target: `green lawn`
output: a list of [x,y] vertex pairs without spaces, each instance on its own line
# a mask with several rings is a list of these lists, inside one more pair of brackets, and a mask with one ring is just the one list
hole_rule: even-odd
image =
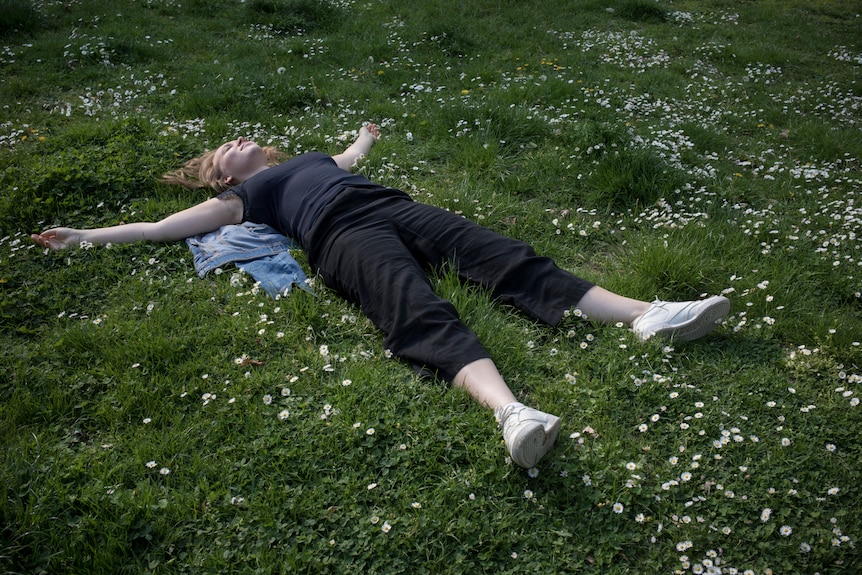
[[[862,5],[857,1],[632,0],[540,2],[509,0],[244,0],[0,0],[0,570],[5,573],[596,573],[849,574],[862,573],[862,406]],[[233,266],[200,280],[184,243],[127,245],[46,253],[28,235],[56,225],[83,227],[159,219],[207,196],[158,184],[158,177],[199,152],[241,135],[293,153],[344,150],[363,121],[377,121],[384,136],[361,169],[373,179],[532,244],[566,268],[619,293],[643,299],[689,299],[725,293],[732,313],[715,333],[695,343],[641,342],[625,329],[570,319],[556,329],[539,325],[444,273],[433,282],[483,340],[519,398],[564,420],[560,440],[536,470],[510,464],[491,413],[442,382],[422,380],[383,349],[383,336],[352,306],[322,286],[273,301]]]

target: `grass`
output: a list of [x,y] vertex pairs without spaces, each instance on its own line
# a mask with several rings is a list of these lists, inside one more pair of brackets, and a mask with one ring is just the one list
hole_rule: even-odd
[[[0,462],[0,571],[11,573],[346,573],[858,573],[860,536],[862,330],[859,203],[862,111],[860,14],[854,2],[586,1],[577,4],[505,2],[299,0],[74,2],[2,0],[0,4]],[[556,329],[540,326],[444,273],[432,280],[486,344],[518,397],[563,417],[562,438],[536,471],[528,472],[508,464],[492,416],[455,388],[421,378],[382,350],[382,335],[353,307],[323,288],[273,301],[233,268],[200,280],[185,245],[134,245],[44,254],[27,235],[56,224],[80,227],[158,219],[205,197],[160,185],[157,177],[200,151],[242,134],[293,153],[342,150],[364,119],[382,124],[384,136],[362,169],[374,179],[527,242],[580,275],[631,297],[681,299],[723,292],[732,300],[731,314],[714,335],[695,343],[639,342],[626,330],[569,319]]]

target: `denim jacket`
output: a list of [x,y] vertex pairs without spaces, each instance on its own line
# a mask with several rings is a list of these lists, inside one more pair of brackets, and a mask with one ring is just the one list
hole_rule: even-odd
[[195,269],[201,278],[213,270],[229,263],[233,263],[239,268],[249,273],[272,298],[288,293],[294,283],[310,291],[306,281],[306,275],[296,260],[289,254],[289,250],[299,248],[297,243],[279,233],[268,225],[245,222],[237,225],[228,225],[211,232],[187,238],[186,242],[192,252]]

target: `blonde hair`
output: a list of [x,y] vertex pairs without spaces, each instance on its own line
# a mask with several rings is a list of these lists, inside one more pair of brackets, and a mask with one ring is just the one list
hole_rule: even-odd
[[[231,187],[223,183],[224,175],[214,161],[216,150],[210,150],[199,156],[189,160],[179,168],[166,173],[159,181],[171,185],[179,185],[193,190],[205,188],[210,188],[219,194]],[[263,147],[269,165],[277,164],[284,160],[287,155],[276,147]]]

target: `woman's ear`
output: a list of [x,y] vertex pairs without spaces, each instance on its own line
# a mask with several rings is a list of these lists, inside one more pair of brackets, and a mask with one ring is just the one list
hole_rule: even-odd
[[225,176],[222,180],[225,185],[231,186],[235,184],[236,180],[231,176]]

